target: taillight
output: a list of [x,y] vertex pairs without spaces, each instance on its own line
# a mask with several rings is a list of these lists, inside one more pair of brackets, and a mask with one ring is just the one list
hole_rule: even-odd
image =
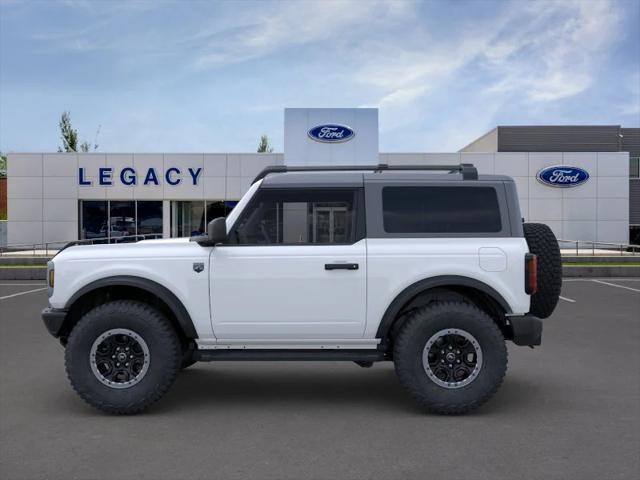
[[527,253],[525,256],[525,292],[530,295],[535,294],[537,290],[537,257],[535,254]]

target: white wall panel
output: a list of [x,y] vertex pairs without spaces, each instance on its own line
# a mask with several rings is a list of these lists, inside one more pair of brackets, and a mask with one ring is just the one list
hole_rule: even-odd
[[534,178],[540,169],[550,166],[559,165],[563,163],[563,154],[554,152],[529,152],[529,175]]
[[41,199],[20,199],[12,198],[8,200],[8,219],[15,221],[42,221],[43,217],[42,218],[43,200]]
[[226,182],[226,199],[231,200],[239,200],[241,197],[241,177],[227,177]]
[[48,178],[51,177],[77,177],[78,171],[78,157],[76,153],[55,153],[51,154],[43,154],[43,176]]
[[39,175],[34,177],[9,177],[10,180],[7,183],[7,199],[16,198],[36,198],[38,199],[42,197],[43,187],[43,179]]
[[227,173],[227,154],[204,154],[203,160],[204,172],[204,177],[225,177]]
[[227,159],[227,177],[239,177],[241,174],[241,162],[242,154],[228,154]]
[[78,199],[48,199],[44,202],[43,209],[43,220],[47,222],[72,221],[77,222],[78,218]]
[[579,199],[562,199],[562,219],[565,221],[597,221],[597,202],[596,198],[581,198]]
[[529,198],[529,216],[532,222],[545,221],[562,221],[562,206],[560,201],[556,199]]
[[44,222],[43,226],[44,230],[44,242],[65,242],[77,239],[78,233],[78,222],[77,221],[66,221]]
[[595,175],[597,171],[597,154],[593,152],[564,152],[562,155],[562,164],[564,165],[582,168],[588,171],[591,175]]
[[43,195],[45,199],[54,198],[69,198],[74,200],[78,198],[78,192],[77,177],[73,176],[74,177],[51,177],[44,179],[44,184]]
[[496,174],[508,175],[514,177],[527,177],[529,172],[528,159],[528,152],[518,153],[500,152],[494,154],[495,158],[494,166]]
[[629,239],[629,226],[628,221],[599,221],[597,224],[597,241],[619,243],[628,243]]
[[41,176],[43,167],[42,162],[43,154],[10,154],[7,163],[7,177],[10,178],[21,176],[32,177]]
[[613,177],[615,176],[628,178],[629,174],[629,154],[626,152],[601,152],[597,154],[597,173],[598,177]]
[[29,243],[40,243],[43,239],[43,223],[40,221],[17,221],[9,219],[7,223],[7,245],[17,245]]
[[538,181],[535,175],[529,177],[528,181],[529,187],[529,198],[535,198],[561,199],[563,194],[561,188],[547,186]]
[[619,177],[597,177],[597,192],[598,198],[622,198],[629,199],[629,184],[628,177],[623,179]]
[[628,199],[622,198],[617,199],[605,198],[598,199],[597,208],[597,212],[598,220],[605,221],[622,221],[629,222],[629,203]]
[[204,177],[203,180],[204,195],[205,199],[226,199],[226,179],[223,177]]
[[593,240],[596,236],[596,221],[564,221],[563,224],[562,239],[575,240]]

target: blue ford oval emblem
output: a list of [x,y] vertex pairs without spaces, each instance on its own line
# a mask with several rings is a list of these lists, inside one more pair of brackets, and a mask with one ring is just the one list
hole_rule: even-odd
[[553,187],[575,187],[584,183],[589,179],[589,173],[582,168],[562,165],[558,166],[551,166],[540,170],[537,175],[537,178],[540,182]]
[[319,142],[332,143],[345,142],[352,139],[355,135],[354,130],[347,126],[338,124],[322,124],[324,125],[319,125],[312,128],[308,131],[308,136],[312,139]]

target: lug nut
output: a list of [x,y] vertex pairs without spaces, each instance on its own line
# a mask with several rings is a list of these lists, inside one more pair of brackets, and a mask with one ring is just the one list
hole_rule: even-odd
[[115,359],[115,355],[111,355],[113,356],[110,358]]

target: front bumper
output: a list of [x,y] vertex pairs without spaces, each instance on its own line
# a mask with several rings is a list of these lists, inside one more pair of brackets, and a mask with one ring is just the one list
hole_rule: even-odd
[[509,316],[508,319],[512,327],[513,335],[513,341],[516,345],[525,346],[536,346],[541,345],[542,327],[542,320],[537,317],[530,314],[519,316]]
[[61,332],[68,312],[68,310],[62,309],[57,309],[49,307],[42,310],[42,318],[45,325],[50,334],[56,338],[60,337]]

